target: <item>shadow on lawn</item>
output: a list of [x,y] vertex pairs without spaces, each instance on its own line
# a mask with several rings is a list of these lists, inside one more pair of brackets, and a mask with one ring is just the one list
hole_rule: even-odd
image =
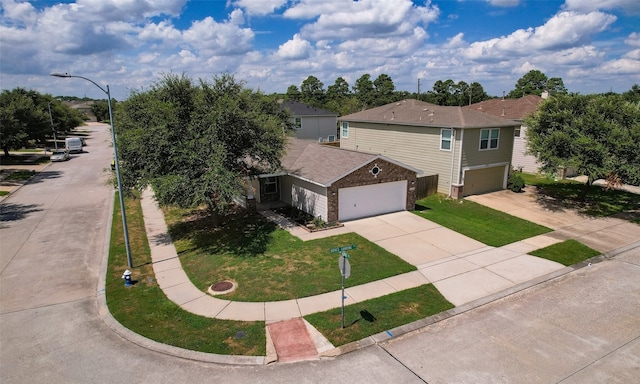
[[[168,229],[174,241],[186,240],[190,242],[191,248],[178,252],[182,254],[198,250],[205,253],[214,254],[228,253],[241,257],[254,257],[262,254],[266,251],[273,232],[277,229],[276,225],[270,222],[256,212],[238,211],[233,214],[229,215],[222,219],[220,225],[216,226],[212,217],[200,212],[184,221],[173,225]],[[168,239],[156,239],[161,242]]]
[[561,212],[568,209],[573,210],[582,215],[592,217],[605,217],[615,215],[631,221],[636,221],[640,219],[640,199],[638,195],[629,192],[618,190],[609,190],[597,185],[592,185],[589,190],[583,202],[579,200],[579,196],[584,184],[574,183],[555,183],[553,184],[537,186],[534,194],[537,202],[546,209],[556,212]]

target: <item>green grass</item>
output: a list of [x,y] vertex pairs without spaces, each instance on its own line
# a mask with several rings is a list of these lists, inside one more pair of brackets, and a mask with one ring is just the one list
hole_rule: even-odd
[[154,274],[139,200],[126,199],[126,208],[130,242],[133,261],[132,277],[137,283],[131,287],[125,287],[121,276],[127,266],[119,204],[115,204],[108,269],[106,280],[106,297],[110,312],[125,327],[141,335],[158,342],[200,352],[236,355],[264,356],[266,352],[265,322],[244,322],[213,319],[192,314],[183,310],[168,299],[157,284]]
[[490,246],[498,247],[552,231],[548,228],[487,207],[468,200],[458,200],[447,198],[441,194],[436,194],[418,201],[414,213],[418,215]]
[[35,176],[35,171],[14,171],[16,172],[11,172],[8,176],[3,179],[6,181],[22,181],[27,180],[33,176],[34,174]]
[[5,196],[9,194],[9,191],[0,191],[0,196]]
[[598,255],[601,253],[575,240],[571,239],[528,253],[532,255],[560,263],[566,266],[573,265]]
[[595,217],[605,217],[614,215],[618,217],[635,223],[640,224],[640,196],[626,191],[612,189],[608,190],[602,186],[592,185],[583,201],[579,201],[578,197],[583,188],[584,184],[573,180],[563,180],[557,181],[548,177],[530,174],[523,174],[526,184],[536,186],[538,190],[539,201],[550,209],[560,208],[565,209],[573,209],[582,214]]
[[305,319],[323,334],[334,346],[338,346],[362,339],[368,336],[378,333],[436,314],[455,307],[446,300],[432,284],[425,285],[355,304],[345,306],[345,329],[342,328],[341,307],[331,310],[306,316]]
[[189,211],[174,208],[164,210],[171,233],[183,267],[192,282],[204,292],[213,283],[223,280],[234,280],[238,288],[232,293],[225,295],[225,299],[240,301],[274,301],[292,299],[315,295],[341,289],[341,279],[338,267],[338,253],[330,253],[331,248],[354,244],[358,248],[349,252],[352,275],[346,282],[346,286],[355,286],[412,271],[416,268],[373,243],[354,233],[339,235],[305,242],[273,224],[257,213],[241,212],[226,218],[222,225],[217,226],[201,211]]

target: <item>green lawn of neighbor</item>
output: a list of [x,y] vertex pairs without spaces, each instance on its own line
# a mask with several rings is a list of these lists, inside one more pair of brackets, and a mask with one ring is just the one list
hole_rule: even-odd
[[468,200],[460,200],[448,198],[441,194],[435,194],[417,202],[414,213],[429,220],[490,246],[498,247],[552,231],[548,228],[513,216],[493,209]]
[[570,266],[599,255],[599,252],[573,239],[569,239],[560,243],[557,243],[541,249],[539,249],[528,253],[531,255],[543,258],[560,263],[566,266]]

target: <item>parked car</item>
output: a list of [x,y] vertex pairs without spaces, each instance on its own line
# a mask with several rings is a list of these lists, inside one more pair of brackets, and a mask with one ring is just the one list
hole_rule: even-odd
[[81,153],[83,152],[82,141],[80,138],[76,137],[69,137],[65,139],[65,148],[71,153]]
[[50,160],[51,162],[55,162],[66,161],[70,159],[69,152],[68,150],[53,150],[51,157],[50,155]]

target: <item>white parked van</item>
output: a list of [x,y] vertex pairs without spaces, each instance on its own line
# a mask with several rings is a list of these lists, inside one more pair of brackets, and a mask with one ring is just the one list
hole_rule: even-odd
[[69,152],[70,153],[79,153],[83,152],[82,144],[82,140],[80,138],[76,137],[70,137],[65,139],[65,147]]

